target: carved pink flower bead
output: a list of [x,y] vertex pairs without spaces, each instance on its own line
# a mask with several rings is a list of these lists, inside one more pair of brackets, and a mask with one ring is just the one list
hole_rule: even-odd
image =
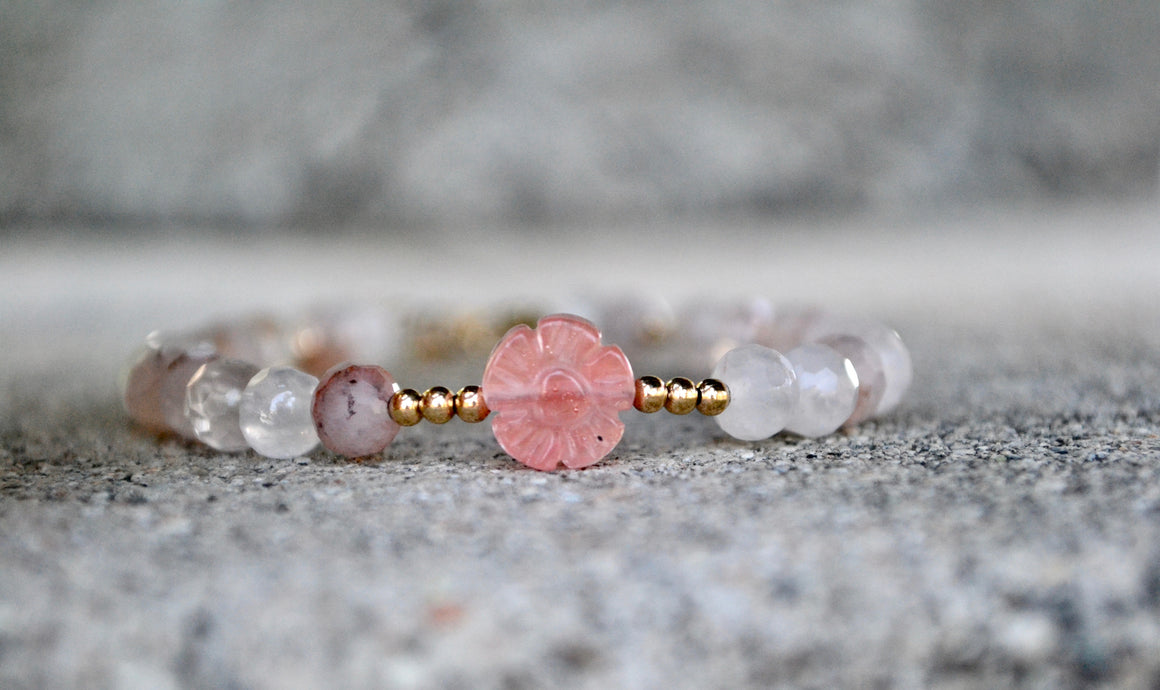
[[494,348],[481,381],[485,399],[493,414],[492,427],[497,441],[512,457],[537,470],[554,470],[561,463],[570,468],[583,468],[596,462],[609,453],[621,439],[625,427],[617,415],[633,405],[635,383],[630,364],[619,347],[601,345],[600,331],[587,320],[571,315],[554,315],[541,318],[534,330],[523,324],[512,328]]

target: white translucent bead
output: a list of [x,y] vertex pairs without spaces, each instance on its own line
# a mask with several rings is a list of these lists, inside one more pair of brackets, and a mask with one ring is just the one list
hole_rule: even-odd
[[251,379],[258,371],[257,367],[247,362],[231,359],[219,359],[204,364],[191,378],[186,388],[185,413],[196,439],[217,450],[231,452],[246,450],[248,444],[240,428],[239,407],[243,391]]
[[736,348],[726,353],[713,370],[712,377],[724,382],[730,390],[730,402],[724,412],[714,417],[721,429],[735,438],[752,441],[766,439],[784,429],[797,405],[799,394],[793,366],[785,357],[776,351],[760,345],[752,344]]
[[858,398],[858,378],[851,361],[830,347],[819,344],[806,344],[798,347],[786,354],[786,358],[792,363],[798,383],[799,395],[798,407],[785,429],[796,434],[807,437],[815,437],[827,435],[837,430],[853,414]]
[[319,443],[311,412],[314,391],[318,384],[318,378],[289,367],[271,367],[259,371],[250,381],[243,391],[239,408],[241,430],[250,447],[263,456],[282,459],[288,459],[307,453]]

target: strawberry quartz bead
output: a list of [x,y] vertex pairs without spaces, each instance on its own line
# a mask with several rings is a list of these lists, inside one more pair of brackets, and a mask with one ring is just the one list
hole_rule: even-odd
[[494,348],[483,375],[482,386],[488,407],[492,410],[492,430],[498,442],[513,458],[537,470],[554,470],[562,463],[569,468],[583,468],[600,460],[617,445],[625,429],[617,414],[632,407],[636,387],[628,359],[618,347],[601,345],[601,332],[587,320],[571,315],[554,315],[541,318],[534,330],[523,324],[513,327]]
[[394,440],[400,427],[389,415],[389,401],[399,387],[387,371],[378,366],[340,365],[326,373],[314,395],[312,414],[319,439],[328,450],[349,457],[363,457],[379,453]]

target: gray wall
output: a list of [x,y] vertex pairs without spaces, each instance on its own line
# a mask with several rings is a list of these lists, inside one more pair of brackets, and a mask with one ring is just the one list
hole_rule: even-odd
[[1101,196],[1155,192],[1160,133],[1160,3],[1153,0],[890,0],[787,2],[744,0],[675,0],[667,2],[269,2],[54,1],[0,2],[0,219],[10,224],[39,220],[238,225],[364,223],[390,225],[473,222],[567,222],[725,213],[762,214],[818,208],[883,208],[1045,196]]

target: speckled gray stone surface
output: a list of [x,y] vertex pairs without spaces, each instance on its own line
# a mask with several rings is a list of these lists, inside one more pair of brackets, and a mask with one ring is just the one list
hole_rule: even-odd
[[[0,465],[0,686],[7,688],[540,687],[1154,687],[1160,678],[1160,317],[1147,291],[1160,234],[1150,207],[1125,215],[1109,211],[1009,214],[973,220],[969,238],[950,229],[889,263],[905,232],[874,252],[834,258],[842,266],[872,265],[821,294],[891,320],[914,351],[917,375],[912,394],[894,415],[817,441],[779,437],[755,444],[728,441],[704,418],[635,417],[614,456],[586,471],[545,474],[523,469],[504,456],[483,426],[419,427],[402,433],[381,462],[352,465],[322,453],[290,463],[153,439],[128,429],[107,381],[142,314],[176,321],[201,316],[179,297],[205,268],[189,268],[190,257],[261,264],[267,250],[229,244],[186,247],[181,260],[149,269],[173,250],[24,240],[7,253]],[[200,301],[248,290],[250,303],[275,297],[257,290],[306,280],[280,271],[305,265],[288,240],[283,263],[232,283],[207,280]],[[862,223],[807,234],[785,251],[799,258],[849,242]],[[762,279],[770,290],[814,292],[807,266]],[[749,255],[717,241],[704,244],[702,258]],[[144,299],[138,289],[166,266],[170,279]],[[304,248],[316,267],[338,258]],[[972,264],[974,253],[996,257],[990,267]],[[119,261],[141,268],[128,278]],[[587,270],[580,256],[566,270]]]

